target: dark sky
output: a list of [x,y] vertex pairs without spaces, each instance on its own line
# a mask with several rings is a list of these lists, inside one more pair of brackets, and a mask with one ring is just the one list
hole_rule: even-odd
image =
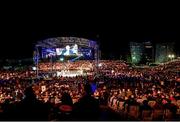
[[146,5],[142,6],[138,6],[126,4],[126,6],[120,5],[116,5],[115,7],[108,5],[103,6],[100,4],[94,4],[90,5],[87,3],[86,5],[72,6],[74,5],[68,6],[61,4],[55,6],[39,4],[35,5],[28,5],[20,6],[8,5],[1,10],[0,32],[1,39],[0,52],[1,58],[27,58],[32,56],[33,44],[38,40],[45,39],[49,37],[66,36],[74,36],[88,38],[98,41],[100,45],[102,52],[108,55],[112,53],[118,55],[126,53],[128,49],[128,42],[133,40],[140,41],[147,40],[151,40],[154,42],[159,42],[164,40],[171,41],[176,40],[178,48],[178,42],[180,39],[178,12],[177,7],[171,6],[172,7],[167,6],[161,7],[161,5],[155,7]]

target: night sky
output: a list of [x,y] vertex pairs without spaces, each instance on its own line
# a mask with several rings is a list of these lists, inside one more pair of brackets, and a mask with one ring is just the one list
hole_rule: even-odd
[[[31,58],[32,56],[33,45],[36,41],[41,40],[52,37],[71,36],[82,37],[91,39],[97,41],[100,45],[100,47],[104,56],[111,55],[115,55],[117,56],[125,54],[128,52],[128,43],[133,40],[137,41],[152,40],[153,42],[170,41],[175,41],[176,45],[177,51],[179,51],[178,47],[180,38],[178,11],[175,7],[171,6],[171,9],[166,6],[162,8],[159,6],[155,6],[161,10],[158,10],[151,6],[149,7],[145,6],[141,7],[135,6],[128,6],[122,9],[122,5],[111,8],[107,5],[108,6],[99,6],[99,4],[95,6],[80,6],[73,6],[68,7],[63,5],[56,6],[46,5],[47,6],[41,5],[29,6],[13,6],[13,5],[6,7],[1,10],[0,32],[1,40],[0,51],[1,59],[12,58]],[[80,7],[80,9],[76,8]]]

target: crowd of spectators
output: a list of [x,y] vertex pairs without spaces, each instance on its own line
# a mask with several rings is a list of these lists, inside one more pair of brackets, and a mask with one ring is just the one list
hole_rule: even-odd
[[[99,62],[98,69],[99,76],[94,76],[98,74],[90,76],[62,77],[58,77],[54,76],[49,79],[41,77],[40,79],[34,79],[36,76],[36,72],[31,70],[27,71],[0,71],[0,115],[2,120],[16,119],[25,120],[110,120],[114,117],[108,117],[107,112],[102,112],[101,107],[104,106],[118,112],[119,119],[128,120],[179,120],[178,115],[180,115],[180,91],[179,82],[175,79],[179,78],[179,73],[178,75],[180,61],[170,62],[156,67],[138,68],[129,67],[124,61],[107,61],[103,60]],[[74,62],[61,63],[59,62],[53,63],[53,68],[55,71],[60,70],[64,70],[65,66],[68,70],[81,69],[91,72],[94,72],[95,63],[90,61],[78,61]],[[43,71],[50,72],[52,63],[39,63],[40,72]],[[93,85],[96,85],[95,89],[91,89]]]
[[81,69],[85,70],[92,71],[94,67],[94,65],[93,61],[89,61],[79,60],[81,61],[71,62],[56,62],[52,63],[48,62],[44,63],[39,63],[39,70],[44,71],[48,71],[52,70],[56,71],[67,70],[81,70]]

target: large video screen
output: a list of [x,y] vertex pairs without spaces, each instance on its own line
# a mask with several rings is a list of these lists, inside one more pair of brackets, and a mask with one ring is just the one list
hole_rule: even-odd
[[78,55],[78,45],[77,44],[70,46],[71,45],[66,45],[66,47],[64,48],[56,48],[56,54],[59,55],[69,56],[70,55]]
[[83,56],[85,58],[91,59],[93,58],[93,54],[92,49],[88,48],[78,48],[78,45],[76,44],[72,45],[67,45],[63,48],[42,48],[42,58],[47,58],[51,56],[79,56],[79,57]]

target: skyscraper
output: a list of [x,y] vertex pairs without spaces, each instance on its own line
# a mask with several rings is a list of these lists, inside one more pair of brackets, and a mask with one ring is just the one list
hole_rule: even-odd
[[137,64],[141,62],[143,54],[143,44],[141,43],[134,42],[130,42],[130,46],[131,58],[132,63]]
[[155,60],[154,53],[154,47],[152,43],[150,42],[152,41],[147,41],[143,43],[144,51],[143,53],[144,55],[143,54],[144,58],[143,56],[144,62],[149,63],[155,62],[153,61]]
[[136,42],[130,42],[130,46],[131,58],[132,63],[137,64],[141,63],[142,64],[150,63],[154,62],[154,49],[152,44],[151,41],[146,41],[141,43],[139,42],[140,43]]
[[174,43],[172,42],[170,43],[160,43],[156,44],[156,47],[155,60],[156,63],[162,63],[172,59],[175,57],[174,50]]

